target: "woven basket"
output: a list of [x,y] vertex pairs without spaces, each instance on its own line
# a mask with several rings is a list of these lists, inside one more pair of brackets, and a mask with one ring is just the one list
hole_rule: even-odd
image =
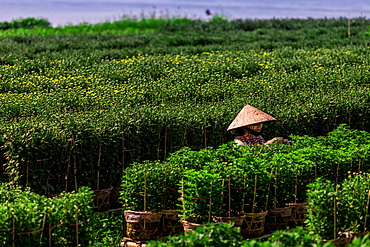
[[178,234],[183,231],[183,227],[180,221],[180,219],[178,215],[179,213],[179,211],[175,210],[162,210],[160,211],[162,214],[162,236],[170,236]]
[[265,231],[268,233],[273,232],[279,230],[283,230],[287,228],[288,226],[289,219],[291,218],[292,214],[292,208],[290,207],[286,207],[282,208],[275,208],[269,209],[267,214],[266,216],[265,227]]
[[213,221],[216,223],[225,223],[234,222],[234,227],[241,227],[243,225],[245,217],[245,215],[240,215],[242,216],[226,217],[213,217]]
[[265,212],[255,213],[246,213],[244,214],[245,216],[243,224],[241,228],[241,232],[244,238],[247,239],[251,238],[255,238],[263,236],[265,227],[265,219],[268,212],[266,210]]
[[112,190],[112,188],[106,188],[108,189],[99,190],[95,190],[94,193],[95,197],[94,199],[94,203],[97,207],[97,211],[99,212],[106,211],[110,209],[110,194]]
[[126,234],[128,238],[135,240],[153,240],[157,239],[160,235],[161,231],[160,230],[160,225],[161,221],[162,213],[146,212],[137,211],[125,210],[124,213],[126,224]]
[[202,224],[194,223],[186,221],[181,221],[181,223],[182,223],[185,235],[186,235],[186,233],[190,231],[194,231],[197,227],[204,225]]
[[110,194],[110,208],[112,209],[121,208],[122,206],[122,204],[120,200],[120,192],[123,190],[122,187],[113,187]]
[[288,222],[289,227],[302,226],[306,225],[305,224],[306,217],[307,213],[307,208],[306,208],[308,204],[307,202],[302,202],[304,203],[290,203],[286,205],[292,208],[292,215]]

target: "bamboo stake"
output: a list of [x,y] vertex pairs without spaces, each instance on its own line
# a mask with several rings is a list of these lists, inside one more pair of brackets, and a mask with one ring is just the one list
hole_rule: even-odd
[[242,202],[243,202],[242,207],[242,212],[244,212],[245,206],[245,195],[246,195],[245,191],[246,187],[245,189],[246,185],[246,175],[244,172],[244,182],[243,180],[244,184],[244,190]]
[[187,138],[187,132],[185,127],[182,143],[182,146],[185,146]]
[[146,199],[147,195],[147,175],[145,172],[144,177],[144,212],[146,211],[147,205],[147,197]]
[[26,174],[26,187],[28,187],[29,175],[29,161],[30,163],[29,156],[29,151],[27,148],[27,159]]
[[185,199],[184,188],[184,178],[182,178],[182,207],[185,212],[185,204],[184,197]]
[[72,134],[72,138],[71,139],[72,145],[70,151],[69,157],[68,160],[67,169],[67,173],[65,177],[66,181],[65,191],[67,192],[68,188],[68,180],[70,167],[71,161],[72,151],[74,147],[74,134]]
[[161,197],[163,208],[164,209],[166,209],[166,194],[167,178],[167,169],[165,169],[164,172],[164,181],[163,185],[165,185],[161,188],[163,189],[163,195],[165,196]]
[[75,188],[76,192],[78,190],[77,179],[77,170],[76,157],[75,146],[73,152],[74,157],[73,162],[74,160],[74,176]]
[[362,171],[361,170],[361,159],[359,159],[358,168],[358,172]]
[[78,207],[76,207],[76,247],[79,247],[79,240],[78,225],[78,210],[79,212]]
[[52,246],[51,229],[51,221],[50,212],[50,208],[48,208],[49,212],[49,218],[48,216],[49,221],[48,236],[48,246],[50,247]]
[[125,151],[124,147],[125,143],[124,142],[124,132],[122,132],[122,148],[121,161],[122,159],[121,168],[121,172],[123,177],[125,173],[125,153],[124,149]]
[[209,212],[208,219],[208,223],[210,223],[211,219],[211,212],[212,198],[212,180],[210,183],[210,196],[209,200],[210,198],[209,203]]
[[12,247],[15,247],[14,243],[15,239],[15,219],[14,212],[12,212],[13,227],[13,230],[14,234],[12,234]]
[[206,129],[203,125],[202,127],[203,135],[203,147],[206,148],[207,147],[206,134]]
[[165,130],[164,145],[164,155],[163,159],[165,162],[167,155],[167,144],[168,132],[168,128],[166,125]]
[[101,157],[102,141],[102,137],[100,136],[99,146],[98,153],[98,164],[97,179],[97,190],[99,190],[100,184],[100,171],[101,161]]
[[160,155],[160,151],[161,137],[161,133],[159,129],[158,131],[158,137],[157,152],[157,160],[159,160]]
[[228,193],[229,191],[228,196],[228,207],[229,205],[228,209],[229,208],[228,212],[228,216],[231,217],[231,177],[229,173],[228,178]]
[[335,186],[336,186],[335,190],[334,205],[334,211],[333,209],[334,213],[334,239],[338,238],[337,237],[337,202],[338,188],[338,184],[339,168],[339,163],[337,166],[336,182]]
[[364,232],[367,232],[367,221],[369,209],[370,199],[370,189],[368,192],[368,198],[367,200],[366,211],[364,225]]
[[295,201],[293,202],[297,203],[297,199],[298,187],[298,167],[296,167],[296,176],[295,183],[296,181],[295,186]]
[[[334,199],[334,239],[338,238],[337,237],[337,211],[336,213],[337,209],[337,201],[336,197],[337,193],[336,193]],[[336,191],[337,192],[337,188]]]
[[[42,229],[44,229],[46,220],[46,213],[45,213],[43,218]],[[40,237],[40,241],[38,242],[42,243],[43,232],[45,231],[41,231]]]
[[[226,180],[222,179],[221,184],[223,189],[222,189],[221,194],[222,202],[224,199],[224,189],[225,181]],[[220,209],[221,211],[222,209],[222,204],[221,202]]]
[[274,188],[275,186],[274,191],[274,208],[276,208],[277,204],[277,196],[276,198],[277,194],[277,168],[275,171],[275,181]]
[[255,205],[256,194],[257,188],[257,180],[258,176],[256,174],[255,176],[254,191],[253,197],[252,208],[252,213],[254,213]]

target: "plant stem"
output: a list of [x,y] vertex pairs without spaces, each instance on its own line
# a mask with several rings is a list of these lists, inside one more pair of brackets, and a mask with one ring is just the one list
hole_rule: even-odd
[[257,175],[255,175],[254,191],[253,196],[252,209],[252,213],[254,213],[255,205],[256,194],[257,180]]
[[98,152],[98,164],[97,179],[97,190],[99,190],[100,184],[100,172],[101,158],[102,138],[100,135],[99,147]]
[[367,221],[369,209],[370,199],[370,189],[368,192],[367,204],[366,207],[366,211],[364,223],[364,232],[367,232]]
[[147,175],[145,172],[144,177],[144,212],[146,211],[147,205]]
[[208,223],[210,223],[211,217],[211,212],[212,198],[212,180],[210,183],[210,190],[209,205],[209,212],[208,219]]

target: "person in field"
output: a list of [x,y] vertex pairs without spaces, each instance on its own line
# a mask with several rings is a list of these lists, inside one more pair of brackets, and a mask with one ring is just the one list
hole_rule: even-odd
[[230,125],[227,130],[231,130],[236,129],[239,135],[234,138],[234,142],[238,145],[255,145],[262,144],[267,145],[275,143],[287,143],[287,140],[280,137],[276,137],[268,141],[267,141],[261,136],[262,132],[263,124],[267,122],[275,121],[276,119],[266,113],[265,113],[254,107],[249,105],[245,105],[234,120]]

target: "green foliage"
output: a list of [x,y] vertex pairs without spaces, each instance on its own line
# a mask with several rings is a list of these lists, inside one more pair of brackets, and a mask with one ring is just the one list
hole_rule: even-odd
[[330,181],[319,178],[313,183],[309,185],[308,200],[309,204],[308,208],[310,211],[307,222],[310,231],[324,238],[332,238],[338,234],[338,232],[351,232],[360,233],[367,229],[369,225],[367,204],[369,203],[370,179],[369,174],[356,173],[355,172],[353,178],[350,170],[347,178],[337,185]]
[[269,246],[274,247],[334,247],[334,245],[329,242],[324,242],[313,235],[309,233],[304,229],[300,227],[297,227],[292,230],[277,231],[273,233],[273,236],[266,241],[263,242],[254,240],[250,241],[244,243],[243,247],[265,247]]
[[98,213],[94,218],[92,224],[92,229],[91,238],[89,246],[104,247],[112,246],[119,246],[121,242],[123,234],[123,211],[119,211],[115,212],[103,213]]
[[[10,22],[1,22],[0,25],[0,30],[15,29],[25,29],[29,30],[30,29],[34,29],[38,28],[43,29],[51,27],[51,25],[46,19],[30,18],[26,18],[24,19],[15,19]],[[32,31],[35,32],[35,30]]]
[[[232,227],[232,224],[221,223],[220,225],[215,225],[212,223],[199,227],[195,230],[184,236],[174,236],[162,241],[152,241],[147,245],[150,247],[158,247],[162,246],[169,247],[175,247],[208,246],[231,246],[254,247],[333,247],[334,245],[329,242],[325,242],[310,234],[307,231],[300,227],[295,228],[292,230],[287,230],[274,232],[272,237],[265,241],[256,240],[246,241],[240,241],[240,236],[239,229]],[[355,245],[359,243],[366,243],[366,237],[363,239],[358,239],[354,241],[353,246],[365,246],[363,245]]]
[[184,236],[173,236],[162,242],[158,241],[151,241],[148,243],[148,247],[158,247],[162,246],[171,247],[182,247],[189,246],[198,247],[205,246],[209,247],[218,246],[241,246],[241,236],[239,228],[234,228],[232,224],[220,223],[222,224],[217,225],[214,223],[210,223],[196,228],[196,230],[190,232]]
[[181,213],[182,213],[181,217],[185,220],[192,222],[201,223],[211,222],[213,216],[220,215],[222,204],[222,193],[223,189],[222,182],[222,178],[219,174],[204,170],[199,170],[197,171],[192,169],[184,172],[183,174],[184,178],[179,183],[178,187],[182,194],[181,199],[182,204],[177,205],[182,208]]
[[[54,246],[70,246],[75,245],[77,241],[81,244],[88,244],[91,238],[92,229],[89,220],[93,217],[92,191],[85,187],[81,188],[78,192],[64,193],[54,198],[47,198],[27,190],[23,191],[15,188],[9,187],[3,184],[0,189],[0,193],[1,197],[0,206],[1,215],[0,219],[1,229],[0,240],[1,246],[37,246],[50,243]],[[78,234],[75,233],[78,229]]]
[[367,234],[363,237],[355,238],[349,245],[348,243],[348,247],[365,247],[370,245],[370,241],[369,237],[370,235],[368,234]]

